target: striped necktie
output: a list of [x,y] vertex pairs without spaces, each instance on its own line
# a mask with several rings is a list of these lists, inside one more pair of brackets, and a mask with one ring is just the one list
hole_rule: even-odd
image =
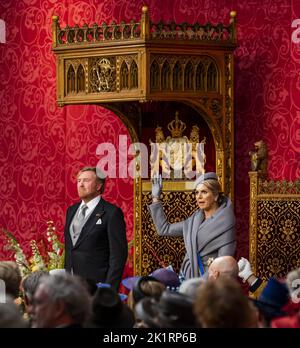
[[80,220],[84,220],[85,218],[86,212],[88,208],[88,207],[85,203],[81,208],[80,212],[78,216],[78,217]]

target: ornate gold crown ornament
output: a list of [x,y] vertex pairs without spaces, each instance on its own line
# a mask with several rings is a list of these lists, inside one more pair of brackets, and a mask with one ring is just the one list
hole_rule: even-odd
[[187,178],[191,179],[194,171],[194,175],[204,172],[204,166],[206,159],[204,151],[204,147],[206,140],[205,136],[199,143],[200,136],[199,133],[200,129],[197,125],[193,125],[190,134],[190,138],[189,138],[183,134],[186,129],[186,123],[180,120],[178,111],[175,112],[175,118],[166,126],[172,135],[165,138],[162,127],[158,126],[155,130],[155,137],[156,143],[153,143],[150,138],[150,143],[152,147],[151,152],[151,173],[162,172],[164,178],[176,178],[178,179]]
[[181,138],[184,131],[186,128],[186,124],[180,120],[179,119],[178,114],[179,114],[177,110],[175,114],[175,119],[170,122],[167,127],[169,131],[170,131],[173,138]]

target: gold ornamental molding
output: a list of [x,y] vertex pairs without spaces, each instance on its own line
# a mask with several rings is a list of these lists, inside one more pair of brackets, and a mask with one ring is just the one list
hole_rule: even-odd
[[58,16],[53,16],[52,20],[53,50],[57,56],[58,74],[58,101],[59,105],[87,102],[109,102],[129,100],[145,101],[157,99],[174,100],[174,96],[184,98],[188,94],[189,98],[198,97],[200,91],[216,97],[227,87],[223,85],[221,76],[225,74],[224,54],[232,52],[237,45],[236,36],[236,13],[232,11],[229,25],[218,24],[214,25],[208,23],[204,25],[197,24],[154,23],[149,19],[148,8],[144,5],[140,21],[133,21],[98,25],[98,24],[78,26],[61,28]]
[[272,276],[281,277],[285,277],[287,273],[293,269],[300,267],[300,180],[292,181],[277,181],[267,180],[266,174],[258,171],[249,172],[250,182],[250,205],[249,228],[249,246],[250,262],[253,268],[254,273],[266,280]]

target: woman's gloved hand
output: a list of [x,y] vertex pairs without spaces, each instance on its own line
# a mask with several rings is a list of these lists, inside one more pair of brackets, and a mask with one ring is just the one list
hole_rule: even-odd
[[161,174],[154,174],[152,178],[152,198],[157,198],[155,199],[159,200],[161,195],[162,189],[162,178]]

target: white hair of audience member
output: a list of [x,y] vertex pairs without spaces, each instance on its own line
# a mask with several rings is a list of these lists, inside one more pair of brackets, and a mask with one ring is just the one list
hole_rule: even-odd
[[294,292],[299,288],[300,288],[300,268],[298,268],[296,269],[291,271],[287,274],[286,279],[286,283],[289,290],[290,296],[293,296]]
[[204,279],[200,277],[195,277],[197,278],[191,278],[183,281],[179,288],[179,293],[181,293],[185,295],[194,300],[196,297],[197,291],[201,283],[205,281]]
[[47,289],[48,298],[47,300],[49,305],[56,302],[60,302],[64,303],[64,307],[67,314],[74,319],[74,322],[78,324],[83,323],[87,320],[91,313],[92,300],[84,283],[80,277],[65,272],[58,275],[47,276],[43,276],[39,282],[39,287],[42,286]]
[[49,273],[51,275],[62,275],[66,274],[66,270],[64,269],[52,269],[54,270],[50,270]]
[[0,306],[0,328],[26,328],[27,324],[22,317],[20,310],[20,308],[15,304],[10,296],[7,296],[6,301],[6,303],[1,303]]

